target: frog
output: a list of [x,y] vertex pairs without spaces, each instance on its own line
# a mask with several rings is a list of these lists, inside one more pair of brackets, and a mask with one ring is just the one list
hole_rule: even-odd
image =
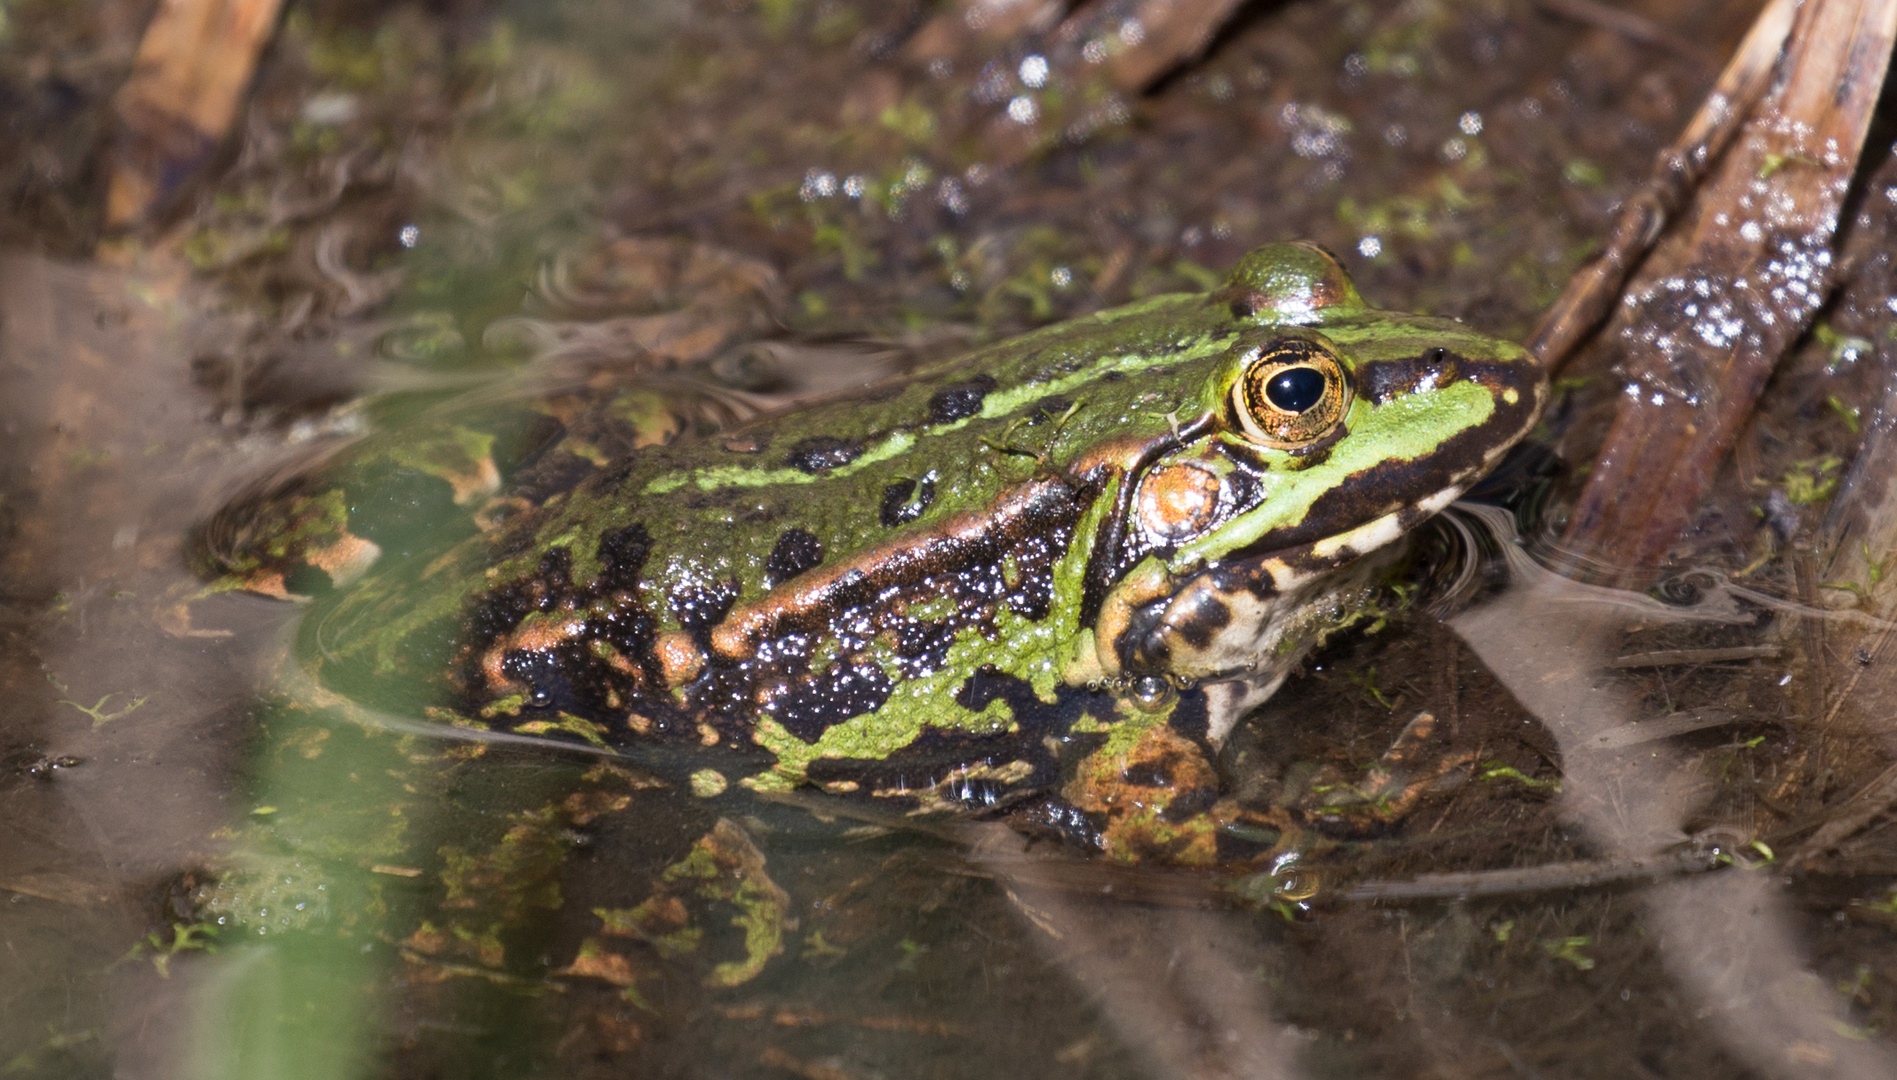
[[819,792],[912,814],[1008,814],[1118,859],[1215,863],[1235,812],[1221,796],[1214,757],[1236,726],[1274,694],[1314,646],[1365,614],[1401,541],[1485,476],[1534,425],[1549,393],[1544,372],[1524,348],[1456,321],[1371,308],[1336,257],[1316,243],[1290,241],[1249,251],[1216,289],[1156,296],[1033,331],[847,393],[736,423],[690,421],[639,386],[615,399],[619,435],[606,439],[577,404],[549,411],[501,465],[495,436],[437,425],[434,447],[359,450],[355,474],[459,508],[470,525],[430,543],[391,542],[368,526],[378,496],[312,481],[239,526],[226,519],[211,572],[231,587],[286,594],[285,560],[329,585],[299,632],[303,668],[331,694],[394,701],[456,727],[579,741],[671,768],[698,794]]

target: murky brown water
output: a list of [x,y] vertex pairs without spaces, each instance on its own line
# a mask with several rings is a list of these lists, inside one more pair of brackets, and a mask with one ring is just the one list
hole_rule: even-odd
[[[92,139],[147,5],[12,4],[0,46],[0,100],[22,103],[1,150],[9,252],[0,263],[6,719],[0,726],[0,1073],[28,1076],[1361,1076],[1883,1076],[1897,1072],[1886,1030],[1897,1007],[1897,850],[1875,814],[1818,859],[1788,859],[1897,753],[1875,701],[1884,660],[1876,626],[1798,603],[1797,564],[1886,384],[1893,329],[1887,174],[1868,174],[1844,290],[1768,393],[1764,412],[1678,556],[1700,576],[1662,602],[1568,583],[1518,561],[1444,621],[1423,605],[1329,647],[1236,738],[1221,764],[1262,803],[1373,764],[1420,708],[1472,765],[1391,823],[1310,831],[1308,901],[1258,911],[1209,876],[1066,859],[992,822],[930,835],[739,794],[699,800],[628,765],[504,745],[478,755],[400,726],[336,723],[284,682],[296,608],[236,594],[196,599],[186,535],[247,480],[396,413],[348,399],[516,365],[658,358],[747,389],[813,393],[1061,317],[1207,281],[1259,242],[1309,236],[1339,251],[1369,298],[1522,337],[1694,105],[1755,3],[1646,4],[1643,12],[1690,44],[1647,46],[1521,1],[1247,5],[1210,52],[1092,130],[1009,165],[955,110],[980,73],[907,66],[896,47],[920,8],[831,2],[615,5],[571,2],[375,9],[341,2],[291,5],[234,152],[164,230],[89,258],[102,171]],[[1497,482],[1541,556],[1619,393],[1611,344],[1582,360],[1539,438],[1558,460],[1529,456]],[[664,873],[697,845],[777,892],[696,899],[707,937],[695,952],[612,932],[612,913],[667,895]],[[750,930],[777,933],[777,954],[746,944]]]

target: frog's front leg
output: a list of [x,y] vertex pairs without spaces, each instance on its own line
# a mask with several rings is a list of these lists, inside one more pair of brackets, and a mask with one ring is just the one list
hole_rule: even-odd
[[1110,676],[1150,672],[1204,687],[1205,739],[1216,749],[1251,711],[1273,696],[1311,648],[1373,607],[1378,593],[1376,582],[1395,552],[1383,551],[1320,575],[1298,569],[1295,557],[1269,557],[1231,561],[1177,574],[1157,559],[1147,559],[1105,598],[1093,639],[1100,669]]
[[1285,644],[1286,620],[1259,564],[1233,564],[1180,577],[1156,560],[1146,560],[1108,594],[1096,623],[1090,680],[1116,689],[1116,721],[1106,743],[1080,763],[1063,793],[1068,803],[1105,824],[1095,836],[1111,857],[1203,866],[1218,861],[1217,836],[1232,819],[1230,800],[1221,803],[1218,774],[1210,759],[1240,719],[1277,690],[1306,648],[1303,640]]
[[1078,763],[1062,793],[1067,803],[1101,823],[1096,840],[1107,856],[1127,861],[1152,860],[1184,865],[1208,865],[1217,861],[1219,778],[1204,742],[1205,690],[1193,688],[1181,690],[1165,677],[1147,676],[1130,680],[1116,703],[1117,719],[1104,744]]
[[1435,744],[1438,722],[1430,712],[1419,712],[1399,733],[1387,752],[1356,781],[1321,773],[1292,811],[1298,816],[1359,828],[1390,824],[1405,817],[1425,794],[1465,774],[1478,756],[1472,749],[1450,754]]

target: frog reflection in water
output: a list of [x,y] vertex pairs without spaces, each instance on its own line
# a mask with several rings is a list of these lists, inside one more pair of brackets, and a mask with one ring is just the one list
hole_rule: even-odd
[[282,589],[282,562],[300,559],[344,580],[305,627],[306,663],[328,687],[366,697],[395,680],[433,686],[435,714],[516,731],[563,729],[615,747],[683,748],[700,790],[815,788],[914,810],[1024,808],[1118,857],[1211,862],[1224,816],[1210,755],[1325,634],[1352,619],[1375,592],[1379,557],[1490,469],[1533,424],[1547,392],[1540,369],[1522,349],[1452,322],[1367,308],[1334,258],[1312,244],[1280,244],[1252,251],[1217,291],[1156,298],[1049,327],[852,395],[610,459],[592,448],[584,479],[548,485],[549,461],[577,457],[570,423],[513,466],[490,464],[480,436],[457,427],[443,439],[482,459],[455,472],[385,448],[380,477],[447,479],[472,522],[458,541],[381,551],[369,497],[303,488],[298,507],[254,516],[222,554],[227,581]]

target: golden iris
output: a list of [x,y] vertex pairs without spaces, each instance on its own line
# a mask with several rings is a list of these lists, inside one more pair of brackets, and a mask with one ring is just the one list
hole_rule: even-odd
[[1282,339],[1263,346],[1246,364],[1231,390],[1233,412],[1240,430],[1252,442],[1278,449],[1295,449],[1306,446],[1330,433],[1342,418],[1349,404],[1350,386],[1334,350],[1319,341],[1299,337]]

